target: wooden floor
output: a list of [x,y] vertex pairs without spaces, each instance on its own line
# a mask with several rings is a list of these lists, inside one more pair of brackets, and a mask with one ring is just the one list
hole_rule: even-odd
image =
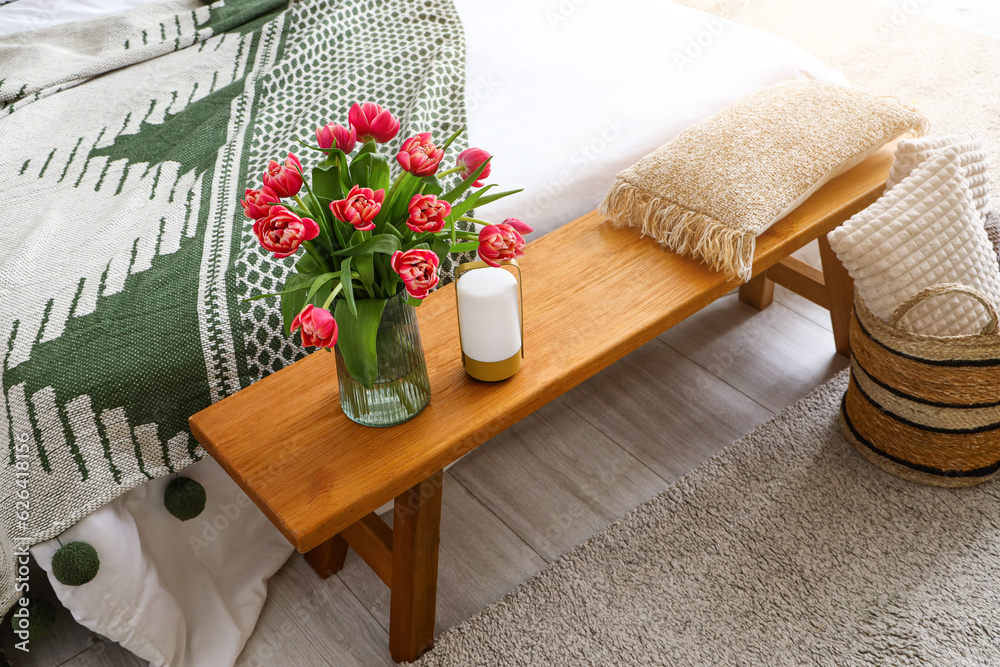
[[[827,312],[779,287],[775,305],[759,313],[730,294],[625,358],[471,453],[447,472],[444,493],[437,620],[439,632],[471,616],[725,447],[844,368],[847,360],[836,356]],[[303,667],[326,665],[388,665],[388,588],[352,553],[343,572],[322,582],[297,554],[271,581],[264,613],[238,664],[245,667],[293,664]],[[126,651],[82,629],[63,609],[57,636],[36,643],[28,660],[10,649],[10,633],[4,633],[4,648],[14,665],[84,667],[145,665]]]

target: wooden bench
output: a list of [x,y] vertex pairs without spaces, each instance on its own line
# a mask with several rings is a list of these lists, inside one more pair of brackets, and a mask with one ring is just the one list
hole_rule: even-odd
[[[522,261],[526,360],[522,371],[506,382],[491,384],[474,381],[462,370],[453,283],[432,294],[418,310],[432,390],[431,404],[416,419],[389,429],[366,428],[349,421],[340,410],[334,356],[324,351],[315,353],[190,417],[191,431],[323,578],[340,570],[351,546],[391,589],[390,652],[396,662],[416,659],[433,644],[443,468],[490,438],[733,289],[733,283],[698,262],[667,251],[634,230],[612,226],[592,212],[530,244]],[[852,295],[851,281],[824,241],[827,232],[880,196],[893,158],[891,144],[827,185],[758,239],[754,264],[757,277],[741,289],[741,298],[763,308],[769,303],[775,281],[830,309],[839,352],[847,353],[847,326]],[[820,272],[788,257],[813,239],[820,239],[824,271]],[[392,529],[373,511],[394,498]]]

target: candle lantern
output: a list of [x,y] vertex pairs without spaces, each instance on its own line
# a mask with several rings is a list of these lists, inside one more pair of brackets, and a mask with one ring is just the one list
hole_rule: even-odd
[[463,363],[466,372],[473,378],[484,381],[498,381],[508,379],[520,370],[523,358],[523,321],[521,293],[521,272],[516,260],[503,260],[497,268],[480,261],[462,263],[456,271],[456,284],[457,306]]

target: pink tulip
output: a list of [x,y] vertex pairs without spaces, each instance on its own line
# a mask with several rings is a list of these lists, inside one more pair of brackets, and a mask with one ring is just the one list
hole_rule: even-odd
[[335,218],[352,225],[359,231],[367,231],[375,228],[373,220],[379,213],[384,199],[385,193],[383,189],[375,191],[369,188],[363,188],[354,184],[346,199],[331,202],[330,208]]
[[256,220],[266,216],[269,208],[271,204],[279,203],[280,199],[275,193],[265,186],[257,190],[247,188],[245,191],[245,197],[240,202],[244,209],[246,217]]
[[431,134],[427,132],[418,134],[404,141],[400,151],[397,155],[397,160],[402,169],[418,177],[428,176],[435,173],[444,155],[444,151],[436,146],[431,140]]
[[295,154],[289,153],[287,158],[283,165],[274,160],[270,161],[267,169],[263,175],[263,184],[281,198],[292,197],[298,193],[302,186],[303,179],[302,172],[302,166]]
[[[463,180],[467,178],[479,168],[482,164],[492,156],[486,151],[480,148],[469,148],[459,154],[457,164],[463,168],[460,174]],[[485,179],[490,175],[491,169],[491,164],[487,164],[478,178],[472,185],[475,187],[481,187]]]
[[354,150],[357,138],[356,131],[352,128],[348,128],[339,124],[329,123],[327,125],[316,129],[316,136],[319,147],[325,149],[337,148],[348,154]]
[[391,256],[391,267],[402,279],[404,287],[410,296],[422,300],[438,283],[439,279],[437,272],[439,261],[438,256],[432,251],[420,249],[412,249],[405,252],[397,251]]
[[311,240],[319,236],[319,227],[316,222],[308,218],[301,218],[285,207],[280,205],[271,205],[268,209],[267,215],[255,221],[253,230],[263,248],[274,253],[275,258],[282,258],[287,257],[295,253],[303,241]]
[[502,224],[507,225],[523,235],[533,232],[533,228],[532,228],[518,219],[514,218],[509,218],[504,220]]
[[335,319],[328,310],[316,307],[312,304],[308,304],[292,321],[290,329],[293,333],[301,327],[301,336],[303,345],[308,346],[331,348],[335,346],[338,336],[338,328]]
[[500,266],[499,261],[510,260],[523,255],[524,239],[518,231],[508,224],[503,224],[486,226],[480,231],[478,253],[481,259],[489,265],[496,267]]
[[367,102],[360,105],[355,103],[349,111],[349,123],[356,132],[357,139],[363,143],[371,139],[379,143],[388,142],[396,136],[400,128],[400,123],[390,112],[377,103]]
[[431,194],[422,195],[418,194],[411,198],[408,208],[409,217],[406,223],[407,227],[415,232],[422,233],[427,232],[436,233],[443,229],[447,218],[451,212],[451,207],[450,203]]

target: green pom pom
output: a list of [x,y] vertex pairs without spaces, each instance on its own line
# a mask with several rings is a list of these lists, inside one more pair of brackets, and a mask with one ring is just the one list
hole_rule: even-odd
[[178,477],[171,481],[166,490],[164,497],[164,503],[167,510],[174,516],[182,521],[187,521],[197,516],[204,510],[207,498],[204,487],[195,480],[184,477]]
[[[28,625],[27,629],[31,640],[40,640],[50,633],[56,621],[57,611],[53,605],[44,599],[36,598],[30,598],[27,608],[28,612],[27,621]],[[20,622],[25,619],[12,615],[11,626],[16,631],[21,630]]]
[[52,573],[60,583],[70,586],[79,586],[90,582],[97,574],[100,566],[100,562],[97,551],[88,543],[77,541],[65,545],[55,552],[52,559]]

